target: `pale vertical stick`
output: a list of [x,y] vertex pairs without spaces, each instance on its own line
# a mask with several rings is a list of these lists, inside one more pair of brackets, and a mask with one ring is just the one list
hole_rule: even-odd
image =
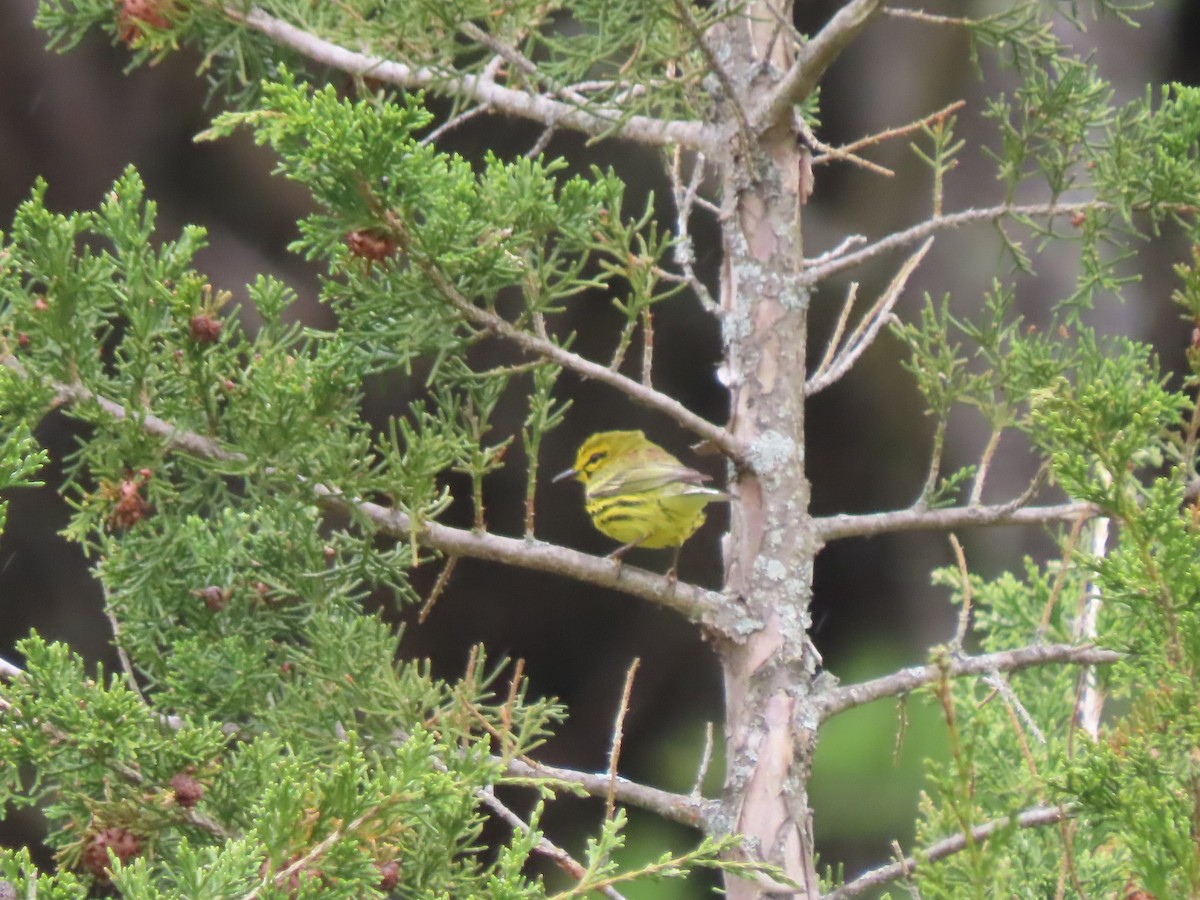
[[[1076,719],[1079,725],[1093,740],[1097,739],[1104,702],[1104,694],[1098,683],[1095,667],[1087,667],[1083,674],[1083,687],[1076,709]],[[1074,627],[1074,636],[1081,641],[1093,641],[1097,635],[1097,622],[1102,603],[1101,590],[1093,577],[1087,583],[1083,607]],[[1092,524],[1091,551],[1094,558],[1103,558],[1106,554],[1110,528],[1110,518],[1099,517]],[[1101,474],[1106,484],[1111,484],[1111,476],[1106,472]]]

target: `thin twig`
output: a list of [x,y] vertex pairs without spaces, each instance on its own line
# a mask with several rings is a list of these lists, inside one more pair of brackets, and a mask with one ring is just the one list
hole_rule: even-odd
[[[1083,686],[1075,712],[1075,718],[1084,732],[1094,740],[1098,739],[1100,722],[1104,704],[1104,693],[1101,688],[1094,668],[1087,668],[1082,675]],[[1096,577],[1090,577],[1086,585],[1082,608],[1075,624],[1074,635],[1083,640],[1094,640],[1097,633],[1099,615],[1103,605],[1101,589]],[[1110,526],[1110,518],[1101,516],[1092,522],[1091,556],[1098,560],[1106,557]],[[1102,470],[1101,475],[1106,484],[1111,484],[1111,474]]]
[[1083,502],[1070,502],[1047,506],[1026,507],[1022,498],[1009,503],[990,505],[973,505],[930,509],[915,508],[861,515],[842,514],[813,519],[817,538],[824,542],[850,537],[872,536],[887,533],[921,530],[948,530],[957,528],[999,525],[1035,525],[1072,521],[1080,517],[1088,518],[1099,514],[1095,505]]
[[[421,139],[418,143],[422,146],[432,145],[444,135],[469,121],[477,116],[491,111],[490,107],[485,104],[479,104],[452,116]],[[495,84],[495,77],[504,63],[504,58],[495,55],[484,67],[480,76],[484,83]]]
[[787,32],[793,43],[799,44],[805,41],[806,37],[797,29],[791,19],[791,15],[785,15],[783,11],[777,7],[775,3],[770,0],[763,0],[760,6],[765,7],[775,20],[778,27]]
[[997,672],[991,672],[983,681],[993,688],[1006,705],[1027,765],[1035,783],[1039,782],[1037,767],[1022,728],[1022,723],[1042,745],[1046,743],[1046,737],[1028,710],[1017,696],[1010,683]]
[[652,310],[648,307],[641,311],[642,335],[643,340],[642,353],[641,382],[646,388],[653,389],[652,380],[652,372],[654,345],[654,332]]
[[1070,568],[1071,560],[1084,525],[1091,516],[1085,515],[1079,515],[1073,523],[1064,544],[1059,564],[1059,568],[1043,611],[1034,637],[1039,640],[1043,637],[1047,630],[1055,607],[1065,585]]
[[462,21],[458,26],[463,33],[482,46],[488,49],[525,74],[534,82],[550,90],[553,94],[564,97],[573,103],[582,106],[587,106],[590,102],[567,86],[556,82],[540,70],[537,66],[515,47],[501,41],[486,32],[472,21]]
[[692,790],[689,795],[691,799],[699,801],[702,797],[702,788],[711,762],[714,743],[714,731],[712,722],[705,722],[705,741]]
[[[496,816],[521,834],[528,835],[531,829],[528,823],[496,797],[494,787],[490,785],[474,790],[474,796]],[[581,881],[587,876],[587,869],[566,851],[542,835],[533,850],[549,858],[576,881]],[[497,731],[477,709],[469,705],[470,710],[490,734],[497,735]],[[620,894],[610,887],[596,887],[612,900],[625,900]],[[433,767],[440,772],[449,772],[448,767],[443,760],[435,756],[432,760]],[[517,690],[521,664],[519,663],[510,687],[514,697]],[[474,647],[468,667],[473,666],[476,659]],[[407,740],[407,734],[397,733],[398,740]],[[509,761],[510,768],[513,761]]]
[[491,112],[489,107],[482,105],[476,105],[448,119],[436,128],[420,139],[419,144],[423,146],[433,144],[444,135],[480,115]]
[[[712,423],[690,411],[675,399],[567,350],[553,342],[521,330],[497,314],[472,303],[431,259],[418,256],[415,261],[439,292],[470,322],[501,337],[525,351],[542,357],[585,378],[589,378],[614,388],[636,402],[672,418],[680,425],[713,444],[740,467],[748,465],[748,455],[734,436],[726,429]],[[403,233],[404,227],[402,223],[393,220],[392,226]]]
[[243,895],[242,900],[253,900],[261,895],[263,890],[271,886],[283,886],[291,876],[301,871],[333,847],[344,835],[352,833],[362,827],[370,818],[378,813],[379,809],[377,805],[369,808],[343,827],[339,826],[302,856],[280,871],[264,875],[260,884],[249,892]]
[[699,189],[703,179],[706,163],[703,154],[696,155],[688,184],[684,186],[681,172],[683,153],[681,148],[675,147],[671,155],[671,162],[666,168],[672,187],[672,194],[676,208],[676,240],[673,246],[673,258],[682,271],[686,281],[704,308],[714,314],[720,312],[720,306],[694,271],[694,245],[690,232],[690,220],[693,206],[697,203]]
[[836,687],[815,700],[822,722],[844,711],[887,697],[903,695],[946,677],[986,676],[996,672],[1013,672],[1036,666],[1062,664],[1085,665],[1106,665],[1116,662],[1122,656],[1118,652],[1089,645],[1055,644],[1040,644],[1021,648],[953,659],[941,665],[935,664],[906,668],[882,677],[857,684]]
[[984,487],[994,455],[1003,434],[1003,428],[994,426],[981,458],[973,483],[971,492],[968,499],[969,505],[978,505],[981,501]]
[[970,26],[976,24],[976,20],[965,17],[952,17],[929,13],[922,10],[888,7],[883,10],[883,14],[893,17],[914,20],[929,24],[963,26]]
[[449,556],[442,570],[439,574],[431,591],[426,601],[421,608],[418,614],[418,623],[423,624],[428,617],[434,605],[446,588],[457,564],[458,556]]
[[859,247],[867,243],[867,238],[860,234],[851,234],[846,237],[835,247],[805,261],[804,266],[808,268],[814,267],[838,258],[847,253],[854,247]]
[[[797,126],[801,141],[807,146],[809,150],[820,154],[819,158],[824,162],[834,159],[850,163],[885,177],[894,177],[894,171],[882,165],[861,157],[846,149],[834,147],[821,141],[803,120],[797,119]],[[810,154],[808,166],[810,170],[817,156]]]
[[901,267],[872,309],[862,318],[842,348],[824,371],[819,370],[806,382],[806,395],[812,395],[835,383],[847,373],[861,355],[874,341],[907,284],[908,279],[927,253],[933,242],[932,235]]
[[948,537],[958,565],[960,577],[962,596],[962,607],[959,614],[957,628],[951,644],[951,652],[956,654],[961,653],[965,642],[969,626],[972,607],[972,592],[968,568],[963,548],[955,534],[951,533]]
[[1051,217],[1096,209],[1109,209],[1112,205],[1099,201],[1073,203],[1055,203],[1020,205],[1003,204],[987,208],[971,209],[932,217],[909,228],[886,236],[854,252],[818,263],[811,261],[805,265],[799,277],[802,286],[812,286],[839,272],[859,265],[877,256],[897,248],[915,243],[933,234],[975,223],[994,221],[1007,217]]
[[859,286],[859,282],[851,282],[848,287],[846,296],[833,332],[828,341],[825,353],[810,379],[820,376],[829,369],[837,352],[856,299]]
[[634,658],[627,672],[614,723],[608,762],[609,787],[605,799],[605,821],[611,821],[615,814],[615,800],[618,765],[622,746],[624,721],[628,710],[634,679],[640,663],[640,658]]
[[[910,875],[921,865],[936,862],[961,851],[968,846],[968,837],[963,834],[956,834],[930,846],[923,851],[919,863],[916,856],[910,856],[891,864],[870,871],[822,896],[820,900],[850,900],[880,886]],[[1054,824],[1070,816],[1071,812],[1060,807],[1037,806],[1018,814],[1014,819],[1019,828],[1031,828]],[[1013,817],[1005,817],[970,829],[970,839],[973,844],[987,840],[998,830],[1007,827],[1014,821]]]
[[534,159],[540,155],[546,148],[557,132],[557,128],[553,125],[549,125],[544,128],[536,141],[524,155],[527,159]]
[[663,818],[707,833],[711,831],[720,807],[719,801],[711,800],[697,796],[677,794],[619,777],[614,782],[607,773],[593,773],[547,765],[523,757],[506,762],[505,775],[516,779],[539,779],[561,782],[594,797],[606,798],[610,789],[617,801],[623,804],[651,811]]
[[137,681],[132,662],[125,649],[121,637],[121,627],[115,615],[112,611],[109,594],[106,586],[102,585],[102,590],[104,601],[103,610],[113,632],[113,642],[129,688],[141,701],[145,706],[149,705]]
[[865,147],[872,146],[890,139],[907,135],[925,126],[929,123],[950,115],[965,106],[965,101],[959,100],[939,110],[911,123],[872,134],[840,147],[832,147],[819,155],[815,155],[812,161],[814,165],[842,159]]
[[722,138],[717,126],[695,120],[662,120],[642,115],[632,115],[622,120],[620,111],[601,108],[584,109],[541,95],[505,87],[471,74],[458,75],[428,66],[415,67],[381,57],[348,49],[255,8],[244,14],[226,5],[223,11],[229,17],[320,64],[410,89],[422,89],[442,95],[463,96],[502,113],[574,130],[593,136],[610,135],[654,146],[682,145],[716,157],[722,154]]

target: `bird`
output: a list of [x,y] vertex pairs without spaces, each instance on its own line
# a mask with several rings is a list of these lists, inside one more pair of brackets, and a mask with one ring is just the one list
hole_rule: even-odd
[[705,522],[707,504],[733,499],[730,494],[704,485],[710,477],[685,465],[667,451],[651,441],[639,430],[597,432],[579,446],[574,466],[553,477],[553,483],[572,478],[584,484],[585,509],[598,531],[623,544],[608,555],[620,564],[623,554],[636,547],[655,549],[674,547],[676,552],[667,577],[673,582],[676,578],[679,553],[683,544]]

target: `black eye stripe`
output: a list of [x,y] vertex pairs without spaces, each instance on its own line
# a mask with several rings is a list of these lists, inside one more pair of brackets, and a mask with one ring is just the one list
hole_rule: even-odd
[[590,456],[587,461],[587,465],[592,465],[600,461],[607,455],[607,451],[597,451]]

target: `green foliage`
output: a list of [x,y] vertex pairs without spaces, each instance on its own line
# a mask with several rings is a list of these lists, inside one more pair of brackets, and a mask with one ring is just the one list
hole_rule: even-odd
[[14,890],[13,896],[35,896],[52,900],[78,900],[87,896],[87,887],[70,872],[62,872],[52,875],[39,872],[26,849],[1,848],[0,853],[0,884],[6,884]]
[[[96,211],[61,215],[46,209],[43,183],[19,209],[0,253],[0,328],[14,356],[4,396],[11,484],[27,483],[42,461],[28,428],[56,403],[91,427],[68,461],[65,493],[75,512],[64,533],[91,553],[128,672],[90,680],[67,648],[32,638],[20,645],[26,671],[6,688],[0,728],[21,733],[0,750],[0,800],[44,809],[61,866],[130,896],[383,896],[381,873],[398,864],[396,892],[410,896],[538,897],[546,892],[527,864],[540,836],[520,830],[491,856],[481,854],[481,797],[504,781],[503,763],[538,748],[563,713],[557,703],[530,696],[525,682],[497,688],[505,666],[487,667],[481,651],[456,683],[432,678],[427,663],[398,661],[398,635],[361,606],[368,593],[382,588],[404,603],[416,599],[409,572],[431,557],[418,538],[451,502],[443,477],[456,469],[471,477],[478,527],[484,527],[483,482],[501,467],[518,430],[530,455],[529,531],[537,447],[565,408],[553,395],[559,368],[540,361],[473,365],[470,351],[488,332],[473,310],[492,314],[513,295],[524,299],[512,326],[544,337],[546,319],[593,285],[616,289],[627,314],[635,317],[677,288],[661,282],[658,258],[670,248],[648,217],[622,218],[623,186],[610,174],[563,178],[558,163],[485,161],[481,171],[418,143],[411,133],[429,121],[420,107],[351,103],[286,80],[265,90],[263,113],[222,118],[219,129],[249,121],[278,146],[283,171],[310,187],[322,210],[304,222],[297,249],[329,264],[322,296],[338,309],[339,328],[325,333],[284,323],[293,292],[265,277],[245,291],[263,321],[253,336],[241,328],[229,292],[215,288],[190,265],[205,236],[196,227],[164,242],[138,175],[127,170]],[[618,821],[595,838],[589,885],[670,876],[716,861],[732,844],[713,841],[674,858],[618,869],[609,861],[623,840]],[[382,376],[411,381],[417,400],[380,435],[361,419],[359,403],[364,378]],[[381,541],[376,524],[357,511],[335,524],[323,515],[329,493],[384,500],[413,523],[411,542]],[[517,383],[532,398],[523,422],[501,433],[495,411]],[[178,800],[180,777],[196,783],[199,802]]]
[[[345,97],[323,72],[245,22],[265,14],[366,57],[398,61],[451,94],[469,78],[503,89],[532,89],[557,107],[606,114],[614,131],[638,113],[710,123],[733,115],[712,47],[739,4],[633,0],[414,2],[266,0],[255,5],[179,0],[141,10],[104,0],[42,0],[37,17],[53,48],[70,49],[97,27],[143,64],[188,44],[229,105],[204,136],[215,139],[244,127],[278,154],[278,171],[310,191],[316,211],[301,222],[293,250],[324,267],[321,294],[338,319],[330,332],[287,324],[292,290],[264,276],[244,291],[263,322],[252,334],[240,325],[231,297],[193,268],[203,229],[163,240],[138,173],[128,169],[94,212],[52,212],[39,181],[0,245],[0,490],[29,484],[47,458],[31,438],[37,421],[55,406],[89,426],[67,463],[68,536],[91,554],[126,672],[91,676],[71,650],[33,636],[19,644],[25,671],[5,682],[0,711],[0,802],[43,810],[62,872],[39,875],[23,852],[0,853],[0,880],[38,896],[81,897],[109,883],[126,897],[563,897],[680,877],[701,866],[752,876],[765,868],[735,860],[736,839],[703,837],[687,850],[625,865],[625,811],[606,816],[581,855],[583,873],[558,894],[531,871],[544,805],[564,785],[524,778],[539,796],[526,825],[486,849],[481,828],[509,762],[541,746],[565,711],[476,650],[458,680],[435,679],[427,662],[401,660],[398,634],[362,607],[372,591],[413,603],[412,570],[433,558],[425,539],[452,502],[447,475],[469,481],[475,531],[487,531],[486,484],[524,449],[525,537],[534,539],[539,447],[568,405],[555,394],[561,367],[529,349],[570,346],[562,314],[602,292],[617,330],[614,371],[657,305],[684,289],[663,262],[680,244],[611,171],[569,176],[564,160],[486,157],[475,163],[436,149],[422,96],[405,96],[356,74]],[[998,228],[1013,267],[1024,276],[1064,242],[1078,244],[1078,275],[1034,328],[1015,313],[1021,279],[996,278],[968,317],[949,296],[927,300],[915,321],[893,326],[935,428],[932,466],[916,512],[979,493],[999,439],[1016,432],[1055,487],[1108,516],[1112,534],[1081,519],[1061,530],[1058,559],[987,579],[952,568],[934,576],[974,616],[967,640],[987,652],[1086,639],[1125,653],[1098,678],[1111,701],[1099,741],[1077,729],[1080,672],[1061,665],[951,679],[958,646],[934,649],[930,660],[946,674],[921,693],[939,713],[947,753],[929,762],[917,831],[919,846],[961,834],[964,849],[918,871],[921,897],[1107,895],[1132,886],[1163,898],[1200,894],[1197,661],[1200,657],[1200,539],[1193,499],[1200,411],[1200,335],[1193,340],[1183,385],[1176,389],[1147,345],[1101,333],[1091,312],[1127,285],[1135,242],[1173,223],[1196,241],[1200,90],[1173,84],[1117,109],[1095,65],[1068,52],[1056,27],[1080,20],[1076,4],[1022,0],[966,25],[974,53],[991,46],[1021,81],[985,106],[997,133],[990,152],[1006,204],[1032,189],[1060,215],[1031,210]],[[947,116],[926,125],[916,153],[929,168],[935,217],[964,145]],[[964,406],[984,417],[992,438],[979,464],[939,473],[950,417]],[[361,417],[363,382],[385,378],[412,398],[406,413],[375,429]],[[1177,267],[1184,317],[1200,324],[1200,256]],[[1034,806],[1062,807],[1070,825],[1022,828],[1010,816]],[[383,532],[367,501],[404,520],[408,541]],[[1133,6],[1102,0],[1096,7],[1123,18]],[[1102,600],[1093,635],[1084,610]],[[800,107],[815,122],[815,94]]]
[[[703,118],[714,101],[700,86],[709,66],[695,39],[720,18],[721,8],[704,9],[670,0],[587,0],[569,5],[520,0],[498,6],[488,0],[461,0],[452,4],[429,0],[400,3],[353,0],[328,8],[294,0],[268,0],[253,7],[287,22],[300,23],[334,43],[354,47],[365,55],[402,60],[414,69],[425,68],[444,80],[481,74],[492,56],[484,42],[499,41],[512,45],[524,60],[537,60],[537,75],[527,66],[513,64],[503,75],[510,88],[556,91],[565,102],[582,109],[620,109],[612,124],[614,129],[634,114],[651,114],[669,118]],[[202,52],[202,65],[215,87],[245,103],[253,102],[263,79],[275,76],[277,63],[300,66],[304,63],[254,30],[241,26],[240,17],[249,7],[182,0],[162,5],[158,23],[137,16],[132,27],[118,5],[104,0],[40,0],[36,21],[57,50],[71,50],[94,28],[131,48],[131,66],[154,62],[181,45],[193,45]],[[365,78],[357,79],[358,92],[372,96],[378,89]]]
[[[27,423],[6,409],[0,409],[0,491],[15,487],[26,487],[39,486],[43,483],[32,479],[49,460],[46,451],[38,447]],[[0,396],[8,397],[8,390],[19,393],[18,385],[22,380],[7,370],[0,370]],[[3,532],[7,511],[7,503],[0,498],[0,533]]]
[[[1013,896],[1098,895],[1137,888],[1153,896],[1191,896],[1200,885],[1195,842],[1197,720],[1194,670],[1200,643],[1195,613],[1197,532],[1188,486],[1195,478],[1197,351],[1188,349],[1189,376],[1176,388],[1147,344],[1098,333],[1090,311],[1129,281],[1130,242],[1174,220],[1194,240],[1196,121],[1193,89],[1175,86],[1113,110],[1110,91],[1091,65],[1066,57],[1028,4],[990,22],[976,37],[1024,34],[1028,43],[1011,51],[1025,78],[1012,97],[993,100],[988,112],[999,123],[1001,144],[992,152],[1010,199],[1021,184],[1037,181],[1051,199],[1085,187],[1102,201],[1076,214],[1069,233],[1025,219],[1041,250],[1072,239],[1080,244],[1077,288],[1053,304],[1042,327],[1034,329],[1015,314],[1016,282],[995,281],[979,313],[969,318],[953,313],[950,300],[927,301],[918,321],[894,327],[911,354],[908,366],[942,435],[953,411],[962,404],[980,411],[998,437],[1010,429],[1024,434],[1037,461],[1069,498],[1092,502],[1113,521],[1108,545],[1083,519],[1060,533],[1061,560],[986,579],[952,568],[934,575],[958,603],[972,602],[972,640],[989,652],[1084,638],[1124,651],[1123,661],[1098,673],[1096,688],[1108,696],[1108,718],[1098,741],[1077,728],[1083,675],[1060,667],[1035,667],[1013,675],[939,680],[928,690],[941,712],[950,758],[930,762],[916,845],[928,847],[948,835],[966,836],[964,849],[942,861],[924,865],[917,880],[922,897]],[[1075,812],[1068,826],[1020,828],[1010,816],[1039,805]],[[1194,260],[1175,266],[1183,284],[1174,297],[1189,321],[1200,321]],[[1039,261],[1016,237],[1004,234],[1016,268],[1034,275]],[[1099,603],[1094,636],[1084,630],[1088,600]],[[933,663],[948,666],[953,651],[934,650]],[[995,827],[985,841],[971,836],[973,828]]]
[[[917,844],[927,845],[1036,806],[1055,805],[1078,812],[1066,829],[1001,826],[984,841],[969,838],[963,851],[925,869],[919,885],[923,897],[1053,895],[1063,882],[1090,896],[1132,884],[1157,896],[1187,896],[1196,891],[1194,757],[1198,739],[1194,664],[1200,647],[1200,625],[1193,610],[1200,587],[1195,565],[1200,539],[1184,492],[1194,476],[1195,378],[1188,378],[1187,392],[1170,387],[1150,347],[1127,339],[1098,337],[1073,307],[1066,325],[1048,333],[1024,328],[1012,312],[1012,291],[996,286],[975,323],[960,322],[943,306],[928,304],[920,324],[898,329],[913,352],[911,367],[933,413],[945,417],[958,402],[977,407],[995,427],[1020,429],[1067,495],[1096,504],[1115,524],[1110,546],[1096,545],[1095,526],[1079,522],[1061,535],[1062,558],[1050,566],[1028,561],[1024,572],[986,580],[947,568],[934,579],[949,588],[958,604],[971,597],[974,638],[990,653],[1044,642],[1080,642],[1086,600],[1100,598],[1096,643],[1124,651],[1124,660],[1105,670],[1098,683],[1116,712],[1096,742],[1076,728],[1082,675],[1060,667],[1039,667],[1002,678],[942,679],[930,689],[942,712],[951,758],[930,764]],[[1194,272],[1182,264],[1176,301],[1191,312]],[[951,658],[935,651],[933,661],[944,665]]]

